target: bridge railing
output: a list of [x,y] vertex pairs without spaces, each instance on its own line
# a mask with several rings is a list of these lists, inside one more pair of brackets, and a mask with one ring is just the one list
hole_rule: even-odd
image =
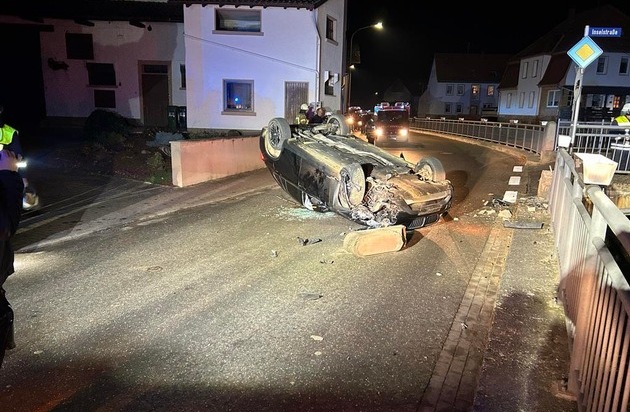
[[570,345],[570,366],[568,388],[577,398],[579,410],[598,411],[627,411],[630,394],[630,288],[627,277],[630,266],[630,221],[615,205],[599,186],[585,185],[576,169],[572,156],[561,147],[557,154],[549,200],[551,219],[559,259],[559,297],[563,304]]

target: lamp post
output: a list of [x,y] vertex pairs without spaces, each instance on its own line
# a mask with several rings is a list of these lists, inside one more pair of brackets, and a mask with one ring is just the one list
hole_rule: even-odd
[[355,67],[353,63],[353,45],[354,37],[358,32],[369,28],[373,28],[379,30],[383,29],[383,25],[381,21],[377,23],[372,25],[365,26],[357,29],[351,34],[349,48],[350,46],[350,63],[351,63],[348,67],[349,70],[348,75],[348,87],[346,107],[346,112],[350,105],[351,89],[352,75],[352,71]]

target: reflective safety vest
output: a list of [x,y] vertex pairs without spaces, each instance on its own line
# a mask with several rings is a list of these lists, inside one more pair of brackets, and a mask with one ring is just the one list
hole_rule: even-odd
[[1,129],[0,127],[0,144],[4,145],[8,145],[12,143],[14,135],[17,131],[17,130],[10,126],[5,124]]
[[620,115],[614,119],[614,124],[621,126],[625,126],[626,127],[630,126],[630,120],[627,115]]

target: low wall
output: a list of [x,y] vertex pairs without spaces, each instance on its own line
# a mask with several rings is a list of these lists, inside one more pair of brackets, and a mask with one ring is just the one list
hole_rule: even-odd
[[259,136],[251,136],[247,137],[231,137],[218,139],[182,140],[171,141],[172,182],[174,186],[184,187],[207,181],[254,170],[265,167],[261,157],[259,145]]

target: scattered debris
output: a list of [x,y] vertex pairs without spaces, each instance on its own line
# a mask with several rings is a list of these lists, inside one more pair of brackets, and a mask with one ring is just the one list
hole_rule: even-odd
[[463,330],[468,328],[468,326],[465,322],[461,322],[461,327]]
[[298,240],[302,246],[304,246],[321,242],[322,240],[318,238],[314,239],[310,239],[306,238],[306,239],[299,237],[297,237]]
[[320,263],[325,264],[333,264],[334,262],[334,260],[329,260],[324,259],[320,260]]
[[503,222],[503,226],[507,228],[526,229],[540,229],[544,226],[542,222],[534,222],[518,221],[512,222],[508,220],[504,220]]
[[278,252],[276,250],[272,250],[271,253],[272,257],[278,257]]
[[300,292],[299,295],[302,298],[306,300],[317,300],[323,297],[323,295],[319,293],[311,292]]
[[316,335],[311,335],[310,338],[316,341],[322,341],[323,339],[323,337]]
[[436,272],[436,276],[440,277],[441,275],[442,277],[442,273],[438,272]]

